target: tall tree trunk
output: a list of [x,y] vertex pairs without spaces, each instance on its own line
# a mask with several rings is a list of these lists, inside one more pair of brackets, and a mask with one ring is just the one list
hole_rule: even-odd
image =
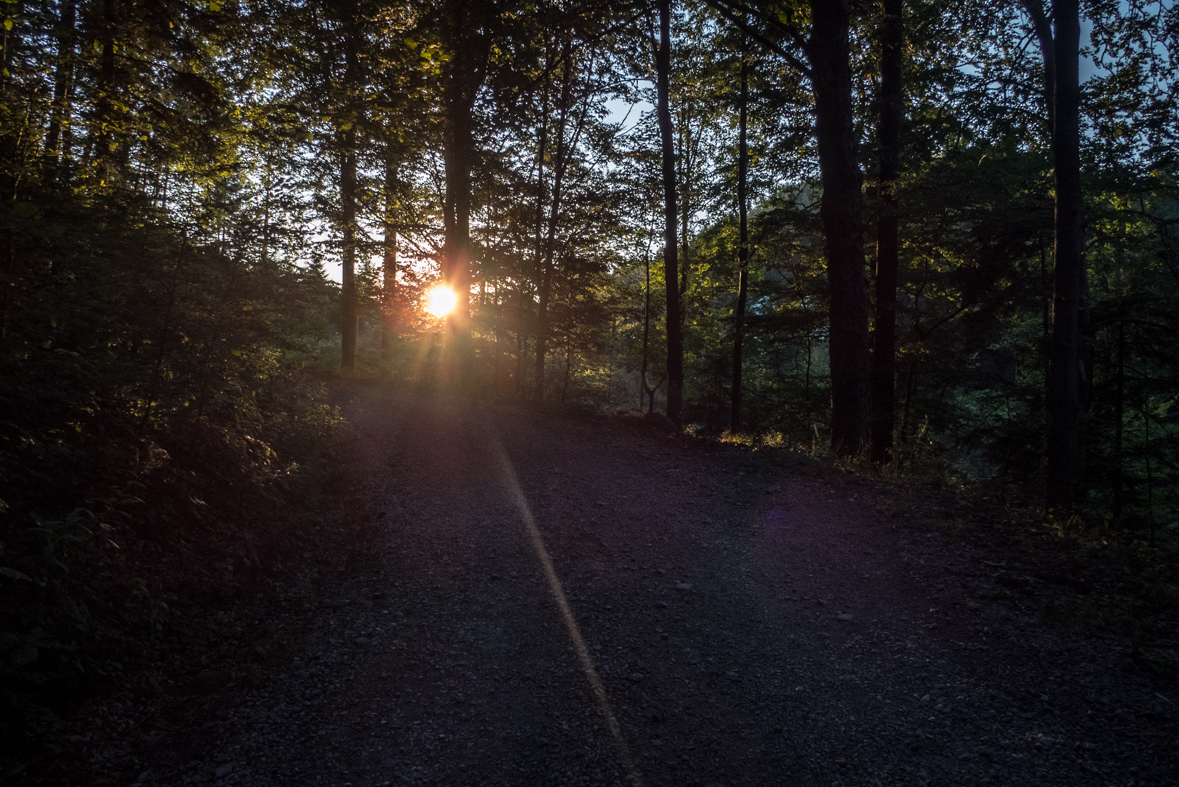
[[69,134],[63,134],[63,127],[68,129],[71,115],[71,100],[70,95],[72,88],[76,33],[76,12],[77,0],[63,0],[60,4],[58,25],[56,33],[57,43],[57,61],[55,65],[54,91],[51,117],[46,136],[45,151],[51,176],[56,180],[63,159],[68,158],[69,152],[63,141],[69,139]]
[[1021,0],[1033,23],[1033,28],[1040,47],[1043,65],[1043,99],[1046,110],[1048,130],[1050,134],[1055,126],[1055,96],[1056,74],[1055,49],[1051,21],[1044,9],[1041,0]]
[[[536,274],[538,310],[536,351],[539,360],[535,368],[535,383],[533,393],[535,399],[543,402],[544,388],[544,350],[541,338],[544,330],[542,312],[547,310],[547,292],[543,283],[546,276],[544,208],[546,204],[545,179],[545,163],[547,154],[550,84],[547,78],[542,88],[542,97],[537,160],[537,197],[535,222],[536,244],[535,254],[536,258],[535,270]],[[546,45],[546,69],[552,66]]]
[[[642,341],[642,349],[640,375],[640,399],[639,406],[641,411],[643,404],[643,397],[648,391],[646,374],[649,361],[649,340],[651,313],[650,249],[649,243],[644,258],[644,271],[645,275],[644,296],[644,315]],[[650,405],[648,412],[653,411],[653,392]]]
[[446,144],[447,148],[445,156],[446,188],[444,212],[445,234],[442,265],[443,280],[458,296],[457,306],[448,319],[453,332],[463,333],[467,330],[470,311],[470,214],[472,202],[471,188],[472,184],[471,173],[473,153],[473,128],[472,107],[464,101],[459,100],[452,103]]
[[749,252],[747,218],[747,183],[748,161],[747,130],[748,78],[747,56],[748,37],[742,36],[740,76],[737,197],[738,204],[739,228],[738,261],[739,265],[738,294],[734,317],[734,341],[730,420],[730,433],[737,434],[741,429],[744,324],[747,301]]
[[446,186],[443,208],[445,231],[442,265],[443,280],[457,295],[457,305],[447,318],[449,348],[448,375],[451,385],[466,385],[469,381],[470,366],[473,361],[470,339],[470,217],[472,206],[472,170],[474,159],[474,104],[485,75],[489,46],[488,34],[479,16],[484,10],[479,0],[451,0],[447,4],[444,36],[450,58],[443,76],[443,110],[445,118],[444,151]]
[[341,369],[352,370],[355,366],[357,339],[357,320],[358,314],[355,276],[356,254],[356,212],[357,168],[355,145],[355,132],[350,128],[339,134],[341,148],[340,195],[341,201],[342,241],[341,326]]
[[538,299],[535,366],[535,396],[537,401],[544,402],[546,365],[547,357],[548,309],[554,272],[555,237],[560,208],[567,153],[565,134],[569,111],[572,85],[569,58],[571,54],[571,42],[566,41],[561,53],[561,87],[559,99],[560,108],[556,128],[556,153],[553,176],[553,186],[549,204],[549,213],[538,286]]
[[347,97],[344,115],[338,135],[341,151],[340,190],[342,229],[341,342],[341,368],[348,371],[355,368],[357,341],[358,303],[355,277],[357,234],[356,216],[357,210],[357,143],[356,128],[359,109],[356,105],[355,94],[359,80],[359,62],[357,50],[356,10],[353,5],[349,9],[344,46],[345,64],[344,89]]
[[[677,170],[680,184],[678,209],[680,225],[679,232],[680,253],[678,258],[679,276],[679,289],[682,305],[688,290],[691,260],[690,253],[690,221],[693,203],[693,184],[692,171],[694,164],[694,153],[691,124],[689,114],[686,108],[681,106],[678,115],[682,123],[681,132],[677,134],[678,141]],[[686,308],[681,308],[681,326],[686,318]]]
[[535,399],[543,403],[545,390],[545,367],[547,356],[548,311],[554,271],[555,234],[558,217],[564,169],[562,158],[564,153],[564,133],[566,118],[566,109],[562,108],[557,130],[558,137],[557,154],[550,208],[545,244],[545,248],[538,283],[538,296],[535,369]]
[[681,318],[677,242],[676,173],[673,128],[669,104],[671,0],[658,0],[660,39],[656,52],[657,90],[657,119],[661,137],[662,169],[665,214],[664,249],[665,279],[667,296],[666,311],[668,389],[667,394],[667,417],[678,424],[682,416],[683,374],[683,334]]
[[815,98],[818,158],[823,190],[820,214],[824,229],[829,291],[832,447],[841,455],[853,455],[866,444],[869,434],[869,385],[868,300],[865,282],[862,213],[862,176],[855,153],[849,46],[849,0],[811,0],[812,28],[807,46]]
[[878,222],[875,287],[876,295],[876,311],[872,345],[871,394],[872,412],[871,435],[871,458],[874,464],[882,466],[890,461],[893,442],[895,401],[896,309],[899,256],[899,229],[897,183],[901,169],[901,134],[904,109],[902,74],[904,34],[903,15],[903,0],[884,0],[880,33],[881,61],[879,147],[880,151],[880,193],[882,204]]
[[1054,7],[1055,21],[1054,54],[1055,61],[1054,124],[1052,139],[1056,201],[1053,313],[1048,388],[1049,421],[1047,455],[1048,463],[1048,507],[1063,512],[1074,509],[1082,499],[1083,446],[1084,424],[1082,402],[1085,373],[1082,368],[1081,333],[1085,293],[1085,268],[1083,252],[1082,194],[1080,173],[1079,0],[1057,0]]

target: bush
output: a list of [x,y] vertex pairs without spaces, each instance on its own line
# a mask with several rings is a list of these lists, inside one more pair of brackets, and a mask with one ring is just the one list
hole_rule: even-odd
[[284,538],[293,507],[307,500],[329,461],[339,419],[305,369],[325,320],[314,318],[330,304],[332,292],[322,278],[279,263],[265,265],[166,228],[167,218],[132,197],[111,196],[99,204],[53,193],[6,216],[15,262],[3,306],[0,340],[0,657],[0,737],[16,747],[52,724],[55,715],[86,690],[98,690],[193,634],[201,606],[236,591]]

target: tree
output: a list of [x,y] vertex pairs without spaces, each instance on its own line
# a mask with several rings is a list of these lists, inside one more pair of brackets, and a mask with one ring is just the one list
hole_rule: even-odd
[[[565,178],[578,145],[588,115],[590,94],[578,97],[574,92],[580,70],[571,31],[565,30],[563,41],[546,43],[545,73],[556,79],[555,122],[552,132],[556,144],[552,164],[552,185],[548,203],[548,215],[543,243],[538,235],[539,268],[537,277],[538,295],[535,364],[535,397],[543,402],[545,394],[545,367],[548,343],[550,297],[552,293],[558,227],[563,207]],[[544,195],[543,175],[549,127],[547,120],[549,108],[549,90],[546,84],[542,109],[545,116],[540,125],[541,140],[539,145],[538,178],[542,187],[538,192],[538,201]]]
[[849,3],[845,0],[817,1],[811,3],[812,28],[806,46],[815,101],[815,132],[823,193],[820,213],[824,228],[830,303],[831,433],[835,451],[847,455],[856,453],[866,444],[869,436],[868,321],[868,299],[865,284],[865,257],[863,247],[863,215],[862,176],[857,159],[851,88]]
[[748,293],[749,255],[747,187],[749,157],[747,136],[748,128],[748,37],[743,34],[741,43],[739,105],[737,200],[738,204],[739,237],[738,242],[738,283],[737,300],[734,312],[733,364],[729,431],[734,434],[741,431],[741,408],[745,315]]
[[680,422],[683,403],[683,332],[681,318],[679,280],[677,228],[678,217],[674,135],[669,100],[669,88],[671,61],[671,0],[658,0],[659,42],[655,50],[657,93],[656,115],[660,132],[664,202],[664,262],[666,292],[667,354],[668,391],[667,396],[667,416],[674,422]]
[[1086,306],[1080,146],[1080,112],[1079,57],[1080,21],[1078,0],[1057,0],[1054,5],[1055,24],[1054,47],[1055,80],[1052,139],[1056,207],[1052,336],[1048,389],[1049,414],[1048,455],[1048,505],[1068,511],[1081,501],[1083,461],[1084,420],[1082,409],[1082,389],[1087,383],[1081,361],[1082,323]]
[[453,384],[467,375],[469,345],[472,183],[471,179],[475,156],[475,105],[479,90],[486,77],[492,42],[490,24],[497,10],[494,4],[471,0],[445,0],[441,10],[440,32],[442,44],[447,56],[441,79],[445,173],[445,194],[443,206],[445,237],[442,253],[442,270],[444,282],[457,294],[457,306],[448,318],[453,365],[449,372]]
[[[716,0],[709,4],[810,78],[814,96],[814,130],[823,195],[819,212],[824,226],[829,302],[828,348],[831,382],[831,445],[839,454],[852,455],[869,444],[870,395],[868,318],[869,304],[865,282],[866,262],[864,253],[862,175],[857,158],[850,55],[850,9],[848,1],[810,3],[810,32],[805,41],[794,25],[764,12],[759,17],[774,30],[769,36],[756,30],[735,14],[752,10],[740,0]],[[772,40],[771,35],[788,38],[803,48],[809,65],[803,65],[787,50]]]
[[77,32],[76,28],[77,0],[64,0],[60,3],[58,24],[55,33],[57,44],[52,112],[46,135],[45,150],[53,177],[57,177],[57,169],[63,165],[63,159],[68,159],[72,143],[73,132],[69,121],[71,113],[72,93],[74,89],[74,66]]
[[1067,512],[1082,502],[1085,428],[1083,406],[1084,388],[1089,384],[1082,362],[1084,323],[1087,316],[1086,271],[1084,259],[1083,198],[1080,159],[1080,119],[1081,99],[1079,77],[1080,15],[1078,0],[1058,0],[1053,6],[1052,25],[1038,0],[1028,0],[1024,4],[1034,24],[1044,58],[1044,81],[1051,132],[1055,196],[1052,324],[1047,385],[1049,425],[1046,452],[1048,467],[1048,507]]
[[896,307],[900,244],[897,189],[901,166],[901,132],[904,113],[902,74],[904,38],[903,0],[884,0],[879,30],[881,73],[879,89],[879,192],[882,205],[878,220],[875,287],[876,309],[872,338],[871,401],[872,413],[871,436],[871,459],[877,466],[890,462],[893,441],[896,355]]
[[339,171],[339,193],[341,212],[342,250],[341,317],[341,368],[351,370],[355,368],[358,321],[358,301],[356,277],[357,244],[358,158],[358,130],[363,124],[362,115],[363,111],[359,94],[363,87],[360,67],[359,50],[361,46],[360,9],[356,2],[350,2],[333,7],[343,12],[342,22],[344,73],[340,88],[343,98],[334,122],[340,160]]

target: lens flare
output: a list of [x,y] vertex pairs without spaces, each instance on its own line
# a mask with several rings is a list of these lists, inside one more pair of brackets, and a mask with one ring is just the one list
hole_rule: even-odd
[[457,296],[455,292],[445,285],[440,284],[428,291],[426,298],[426,311],[431,315],[437,318],[443,317],[453,311],[457,304]]

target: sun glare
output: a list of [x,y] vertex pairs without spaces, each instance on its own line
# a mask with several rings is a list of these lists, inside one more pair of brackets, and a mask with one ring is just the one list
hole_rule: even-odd
[[437,318],[443,317],[450,313],[457,305],[457,295],[448,287],[439,283],[427,293],[426,312]]

